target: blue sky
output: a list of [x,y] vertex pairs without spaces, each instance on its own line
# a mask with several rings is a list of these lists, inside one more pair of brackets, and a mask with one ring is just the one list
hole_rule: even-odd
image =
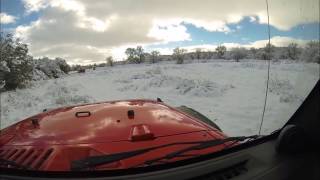
[[16,22],[14,23],[5,24],[1,24],[1,30],[9,30],[18,26],[19,25],[24,25],[28,24],[33,21],[37,20],[41,14],[40,13],[42,12],[27,14],[23,4],[22,1],[23,0],[1,0],[1,12],[17,17]]
[[[147,33],[155,17],[163,18],[171,20],[169,15],[164,17],[162,14],[157,14],[152,11],[142,12],[143,14],[129,14],[124,11],[123,6],[117,6],[118,0],[110,11],[114,10],[116,15],[114,19],[123,19],[128,16],[147,17],[146,22],[150,21],[149,25],[138,19],[132,22],[126,19],[125,23],[130,25],[123,27],[121,23],[114,32],[120,32],[117,34],[107,33],[112,25],[107,26],[107,22],[104,18],[108,17],[110,21],[115,16],[96,14],[99,10],[110,14],[108,10],[100,9],[92,9],[97,7],[83,0],[72,0],[72,3],[68,4],[60,3],[67,1],[53,0],[40,0],[39,3],[31,0],[1,0],[1,13],[15,17],[15,21],[10,23],[1,23],[1,31],[6,32],[17,32],[16,28],[20,26],[29,27],[28,30],[20,31],[20,36],[25,36],[31,46],[31,52],[38,56],[46,56],[45,52],[50,56],[62,56],[76,59],[78,58],[65,52],[59,51],[60,47],[65,47],[72,44],[81,44],[77,49],[82,51],[86,48],[91,50],[85,55],[88,60],[92,54],[92,58],[102,58],[101,52],[106,53],[110,52],[115,55],[124,54],[120,49],[130,45],[141,44],[148,50],[165,48],[170,49],[177,47],[199,46],[206,45],[217,45],[226,43],[242,45],[253,44],[258,41],[266,40],[268,36],[267,31],[267,25],[263,19],[264,18],[258,10],[261,5],[256,3],[255,7],[258,9],[250,14],[257,14],[248,16],[243,15],[238,21],[230,22],[229,16],[221,17],[221,19],[228,31],[211,30],[210,20],[218,20],[214,15],[207,17],[199,12],[194,18],[188,14],[188,6],[185,7],[186,12],[174,14],[169,9],[173,7],[159,7],[160,10],[165,11],[169,8],[168,13],[174,18],[179,18],[183,20],[169,24],[165,19],[161,25],[154,25],[155,33],[151,38]],[[273,17],[275,22],[271,24],[271,37],[284,38],[291,40],[297,39],[300,42],[319,39],[319,21],[312,19],[316,13],[309,15],[308,8],[305,12],[299,14],[306,13],[303,17],[308,20],[300,20],[289,18],[288,22],[284,19],[275,19],[291,13],[288,9],[287,14],[281,15],[283,10],[274,8],[272,9],[271,22]],[[77,33],[90,36],[93,38],[103,39],[107,44],[98,44],[94,41],[87,40],[81,43],[81,38],[63,38],[53,44],[53,42],[43,42],[50,34],[54,35],[57,31],[50,32],[50,25],[49,20],[54,20],[53,23],[57,23],[60,31],[73,34]],[[42,50],[40,54],[37,50],[44,45],[53,46],[55,51]],[[81,28],[70,26],[75,21],[81,22]],[[32,22],[40,20],[42,28],[32,25]],[[97,56],[93,55],[92,50],[101,54],[101,56]],[[126,32],[131,33],[133,38],[126,36]],[[120,2],[129,4],[125,0]],[[187,20],[182,19],[186,16],[188,16]],[[235,14],[235,12],[229,12],[229,14]],[[72,19],[72,23],[66,21]],[[196,20],[202,20],[198,24]],[[120,38],[112,40],[116,36]],[[106,7],[111,5],[106,3]],[[248,11],[243,8],[243,12]],[[60,18],[66,15],[66,18]],[[85,32],[82,29],[87,28]],[[203,11],[206,11],[205,6]],[[47,16],[43,17],[45,13]]]
[[[231,43],[248,44],[248,43],[260,40],[264,40],[268,38],[268,28],[267,24],[260,24],[256,22],[250,22],[250,17],[246,17],[238,23],[234,24],[228,24],[228,27],[233,31],[229,33],[221,32],[211,32],[202,28],[198,28],[191,24],[185,24],[188,30],[187,30],[191,35],[192,41],[188,41],[172,42],[167,44],[155,45],[149,46],[155,48],[162,47],[166,47],[173,48],[179,46],[191,46],[203,44],[212,44],[217,45],[225,43]],[[282,36],[305,40],[319,40],[319,23],[310,23],[308,24],[302,24],[294,27],[287,31],[280,30],[271,25],[271,29],[270,27],[271,37],[278,36]]]

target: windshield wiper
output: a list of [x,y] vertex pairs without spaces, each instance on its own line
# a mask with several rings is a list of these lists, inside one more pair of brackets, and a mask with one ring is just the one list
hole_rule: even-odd
[[129,158],[138,155],[146,153],[153,150],[170,146],[177,145],[193,144],[197,144],[205,142],[206,141],[195,141],[191,142],[181,142],[166,144],[158,146],[147,148],[131,151],[124,152],[106,155],[94,156],[79,160],[75,160],[71,162],[71,170],[81,170],[91,168],[100,165],[112,163],[120,160]]
[[139,155],[146,153],[153,150],[170,146],[178,145],[195,144],[199,144],[195,146],[193,146],[179,151],[186,151],[186,149],[191,149],[189,150],[196,149],[203,149],[205,148],[223,144],[224,143],[231,141],[242,141],[249,138],[252,138],[252,136],[248,137],[242,136],[240,137],[230,137],[223,139],[218,139],[206,141],[181,142],[165,144],[163,145],[147,148],[137,150],[118,153],[106,155],[94,156],[79,160],[75,160],[71,162],[71,170],[81,170],[88,169],[101,165],[108,164]]
[[[147,165],[151,165],[156,162],[160,162],[160,161],[165,159],[167,160],[178,157],[192,156],[196,156],[194,155],[190,155],[184,154],[184,153],[195,150],[200,150],[219,145],[232,141],[237,142],[246,140],[251,139],[255,139],[259,137],[258,135],[252,135],[254,136],[240,137],[227,137],[229,138],[215,140],[204,142],[200,144],[193,146],[173,152],[161,157],[145,161],[143,164]],[[229,146],[225,147],[227,148],[231,147]],[[232,144],[234,144],[233,142]]]

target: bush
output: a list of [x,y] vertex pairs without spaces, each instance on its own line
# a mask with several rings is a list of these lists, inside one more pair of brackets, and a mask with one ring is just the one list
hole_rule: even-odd
[[310,41],[304,49],[300,57],[301,60],[307,62],[312,62],[319,63],[320,65],[320,41]]
[[186,51],[185,49],[181,49],[178,47],[174,49],[173,52],[173,56],[175,60],[176,58],[176,63],[179,64],[183,64],[184,58],[184,54],[185,56]]
[[137,46],[135,50],[135,48],[127,48],[125,52],[125,53],[127,56],[127,62],[131,63],[135,63],[138,64],[143,63],[145,59],[145,55],[144,50],[142,47],[143,46]]
[[158,61],[160,54],[160,52],[158,51],[152,51],[151,54],[151,63],[156,63]]
[[86,70],[83,68],[80,69],[76,72],[81,73],[85,73]]
[[244,59],[247,55],[247,52],[245,48],[233,48],[231,51],[232,58],[235,59],[236,62],[239,62],[240,59]]
[[298,45],[295,43],[290,43],[287,48],[287,57],[288,57],[292,60],[296,60],[298,58],[299,52]]
[[65,62],[67,61],[61,58],[56,58],[55,60],[59,67],[63,72],[67,74],[71,71],[71,67]]
[[10,73],[10,70],[7,65],[6,61],[1,61],[0,64],[0,90],[4,88],[2,87],[4,87],[6,83],[5,78],[6,74]]
[[34,62],[35,68],[41,71],[45,74],[50,78],[58,78],[64,75],[70,71],[71,69],[71,67],[67,64],[65,60],[61,58],[57,58],[54,60],[47,58],[49,57],[45,57],[40,59],[39,59]]
[[106,60],[107,62],[107,66],[111,66],[111,68],[114,64],[114,61],[112,57],[113,56],[109,56],[109,58],[108,56]]
[[27,81],[31,80],[32,76],[33,66],[33,61],[32,57],[28,55],[28,49],[27,45],[20,42],[19,39],[14,39],[11,34],[6,35],[2,34],[0,36],[0,48],[1,52],[0,61],[1,66],[8,70],[1,74],[1,79],[2,85],[6,90],[10,90],[18,88],[24,87]]
[[217,54],[218,58],[224,58],[225,52],[226,54],[226,50],[227,50],[225,46],[218,46],[216,49]]

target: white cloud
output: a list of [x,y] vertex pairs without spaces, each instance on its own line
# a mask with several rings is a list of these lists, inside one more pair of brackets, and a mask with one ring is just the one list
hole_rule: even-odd
[[175,22],[168,20],[154,20],[153,23],[153,25],[149,32],[147,36],[150,37],[154,38],[163,42],[164,43],[175,41],[178,41],[191,40],[190,34],[187,33],[187,28],[179,23],[182,23],[177,21]]
[[173,53],[173,49],[171,48],[154,48],[154,50],[159,51],[161,55],[169,55]]
[[250,16],[249,19],[250,17],[250,22],[254,22],[257,21],[256,17]]
[[39,10],[47,7],[48,5],[48,1],[46,0],[23,0],[24,5],[27,10],[27,13],[30,13],[35,11],[39,11]]
[[0,13],[0,23],[2,24],[6,24],[15,23],[15,22],[17,18],[14,16],[4,13]]
[[[271,44],[276,45],[274,46],[281,47],[288,46],[288,44],[292,43],[296,43],[300,46],[305,46],[308,42],[307,40],[297,39],[289,37],[275,36],[270,39]],[[258,40],[260,41],[255,41],[255,42],[250,44],[249,46],[258,47],[256,48],[265,47],[267,43],[268,45],[268,40]]]
[[192,24],[197,27],[199,28],[203,28],[209,31],[214,32],[212,31],[221,32],[230,32],[230,30],[226,24],[226,22],[217,20],[218,21],[207,21],[192,19],[185,19],[184,22]]
[[[209,31],[218,31],[227,33],[231,31],[226,24],[231,23],[238,23],[246,16],[250,17],[250,20],[258,23],[267,23],[267,18],[265,0],[229,0],[225,1],[215,0],[204,0],[200,1],[196,0],[142,0],[138,1],[126,0],[109,0],[107,1],[99,0],[23,0],[28,12],[41,11],[39,20],[28,25],[20,26],[16,29],[17,36],[24,39],[30,44],[30,52],[36,56],[62,56],[69,57],[70,62],[81,62],[82,59],[87,62],[92,61],[104,61],[105,57],[109,55],[115,55],[121,58],[122,56],[119,49],[131,45],[141,44],[143,45],[165,43],[175,41],[192,40],[184,24],[192,24],[199,28],[203,28]],[[319,22],[318,0],[304,0],[302,4],[300,0],[269,0],[270,16],[270,24],[275,27],[282,30],[287,30],[301,23]],[[265,42],[256,42],[256,45],[262,44]],[[225,44],[231,46],[238,44]],[[71,47],[70,51],[64,50]]]

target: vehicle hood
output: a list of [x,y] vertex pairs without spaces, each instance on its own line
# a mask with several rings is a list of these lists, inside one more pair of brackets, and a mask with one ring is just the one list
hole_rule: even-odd
[[[26,119],[18,123],[12,128],[6,130],[6,134],[14,134],[14,137],[11,138],[9,144],[14,145],[36,145],[40,144],[49,145],[72,144],[104,143],[106,142],[129,141],[137,140],[145,138],[155,138],[174,135],[209,130],[206,125],[183,113],[160,102],[148,100],[128,100],[126,101],[116,101],[90,104],[60,108],[39,114]],[[128,111],[134,112],[134,118],[128,116]],[[78,118],[77,113],[81,113]]]

